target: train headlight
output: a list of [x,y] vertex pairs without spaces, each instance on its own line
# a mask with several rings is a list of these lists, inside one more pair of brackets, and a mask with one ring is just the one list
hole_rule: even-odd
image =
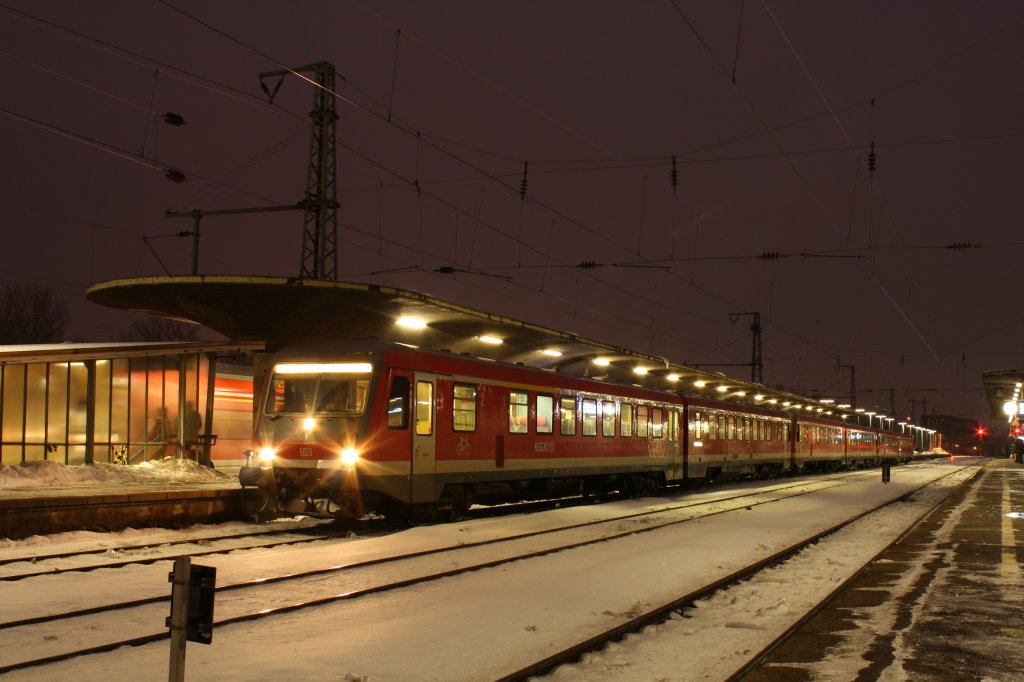
[[353,448],[346,448],[341,451],[341,459],[343,463],[351,465],[356,463],[359,458],[359,454],[357,450]]
[[308,432],[313,430],[316,425],[316,420],[311,417],[306,417],[303,422],[303,429]]
[[269,462],[273,460],[275,456],[275,452],[273,448],[268,447],[264,447],[259,450],[259,457],[261,461],[265,462]]

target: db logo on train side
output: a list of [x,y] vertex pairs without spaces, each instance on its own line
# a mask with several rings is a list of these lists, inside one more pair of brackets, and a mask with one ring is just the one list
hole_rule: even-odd
[[312,457],[314,453],[312,447],[299,447],[299,455],[302,457]]

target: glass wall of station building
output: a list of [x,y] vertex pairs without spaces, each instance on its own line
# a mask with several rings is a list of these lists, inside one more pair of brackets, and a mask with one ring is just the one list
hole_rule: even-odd
[[[210,367],[217,364],[214,354],[190,353],[186,354],[114,357],[76,361],[6,362],[0,368],[0,463],[10,465],[47,460],[71,465],[98,462],[133,464],[171,456],[199,459],[210,456],[214,445],[211,435],[217,431],[212,404],[207,403],[213,382]],[[251,434],[251,379],[239,375],[214,403],[226,403],[237,418],[226,420],[221,448],[235,445],[241,450]]]

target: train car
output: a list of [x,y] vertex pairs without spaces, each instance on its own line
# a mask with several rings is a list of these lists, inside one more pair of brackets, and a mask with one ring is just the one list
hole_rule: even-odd
[[811,472],[834,471],[847,465],[846,438],[846,430],[842,424],[824,418],[800,415],[793,417],[793,464],[795,469]]
[[622,490],[639,495],[683,476],[679,437],[684,404],[677,394],[567,376],[548,371],[378,342],[365,342],[308,348],[280,353],[272,359],[272,372],[260,399],[252,458],[239,472],[243,484],[258,485],[280,502],[334,509],[357,516],[369,510],[422,510],[458,516],[474,502],[493,503]]
[[879,432],[873,428],[851,425],[846,428],[847,435],[846,440],[847,453],[846,464],[853,467],[862,466],[875,466],[880,462],[879,437]]
[[792,468],[792,449],[789,445],[793,419],[785,413],[758,407],[740,406],[732,403],[688,396],[685,400],[687,412],[686,428],[686,478],[709,480],[742,476],[768,477],[782,474]]
[[904,463],[912,460],[914,455],[912,445],[912,441],[909,436],[889,431],[881,431],[878,433],[879,443],[879,455],[880,459],[893,460]]
[[567,375],[551,371],[368,340],[284,351],[272,357],[269,376],[258,399],[253,448],[239,474],[243,486],[259,486],[278,506],[291,511],[319,510],[354,517],[372,511],[415,518],[458,517],[473,503],[487,504],[616,491],[637,497],[667,484],[740,477],[766,477],[801,471],[827,471],[878,464],[883,459],[900,459],[910,441],[904,437],[848,425],[826,418]]
[[211,447],[211,460],[214,465],[220,467],[237,467],[245,464],[241,454],[251,446],[253,431],[253,383],[251,373],[251,368],[219,364],[216,372],[214,396],[214,419],[208,430],[218,435]]

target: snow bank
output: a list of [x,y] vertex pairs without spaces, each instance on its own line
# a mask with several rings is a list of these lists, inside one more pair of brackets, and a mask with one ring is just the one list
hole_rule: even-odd
[[203,466],[192,460],[170,458],[133,465],[126,465],[102,463],[70,466],[48,461],[31,462],[12,466],[0,464],[0,490],[15,489],[85,486],[112,484],[124,485],[162,483],[212,483],[225,481],[234,478],[228,474]]

